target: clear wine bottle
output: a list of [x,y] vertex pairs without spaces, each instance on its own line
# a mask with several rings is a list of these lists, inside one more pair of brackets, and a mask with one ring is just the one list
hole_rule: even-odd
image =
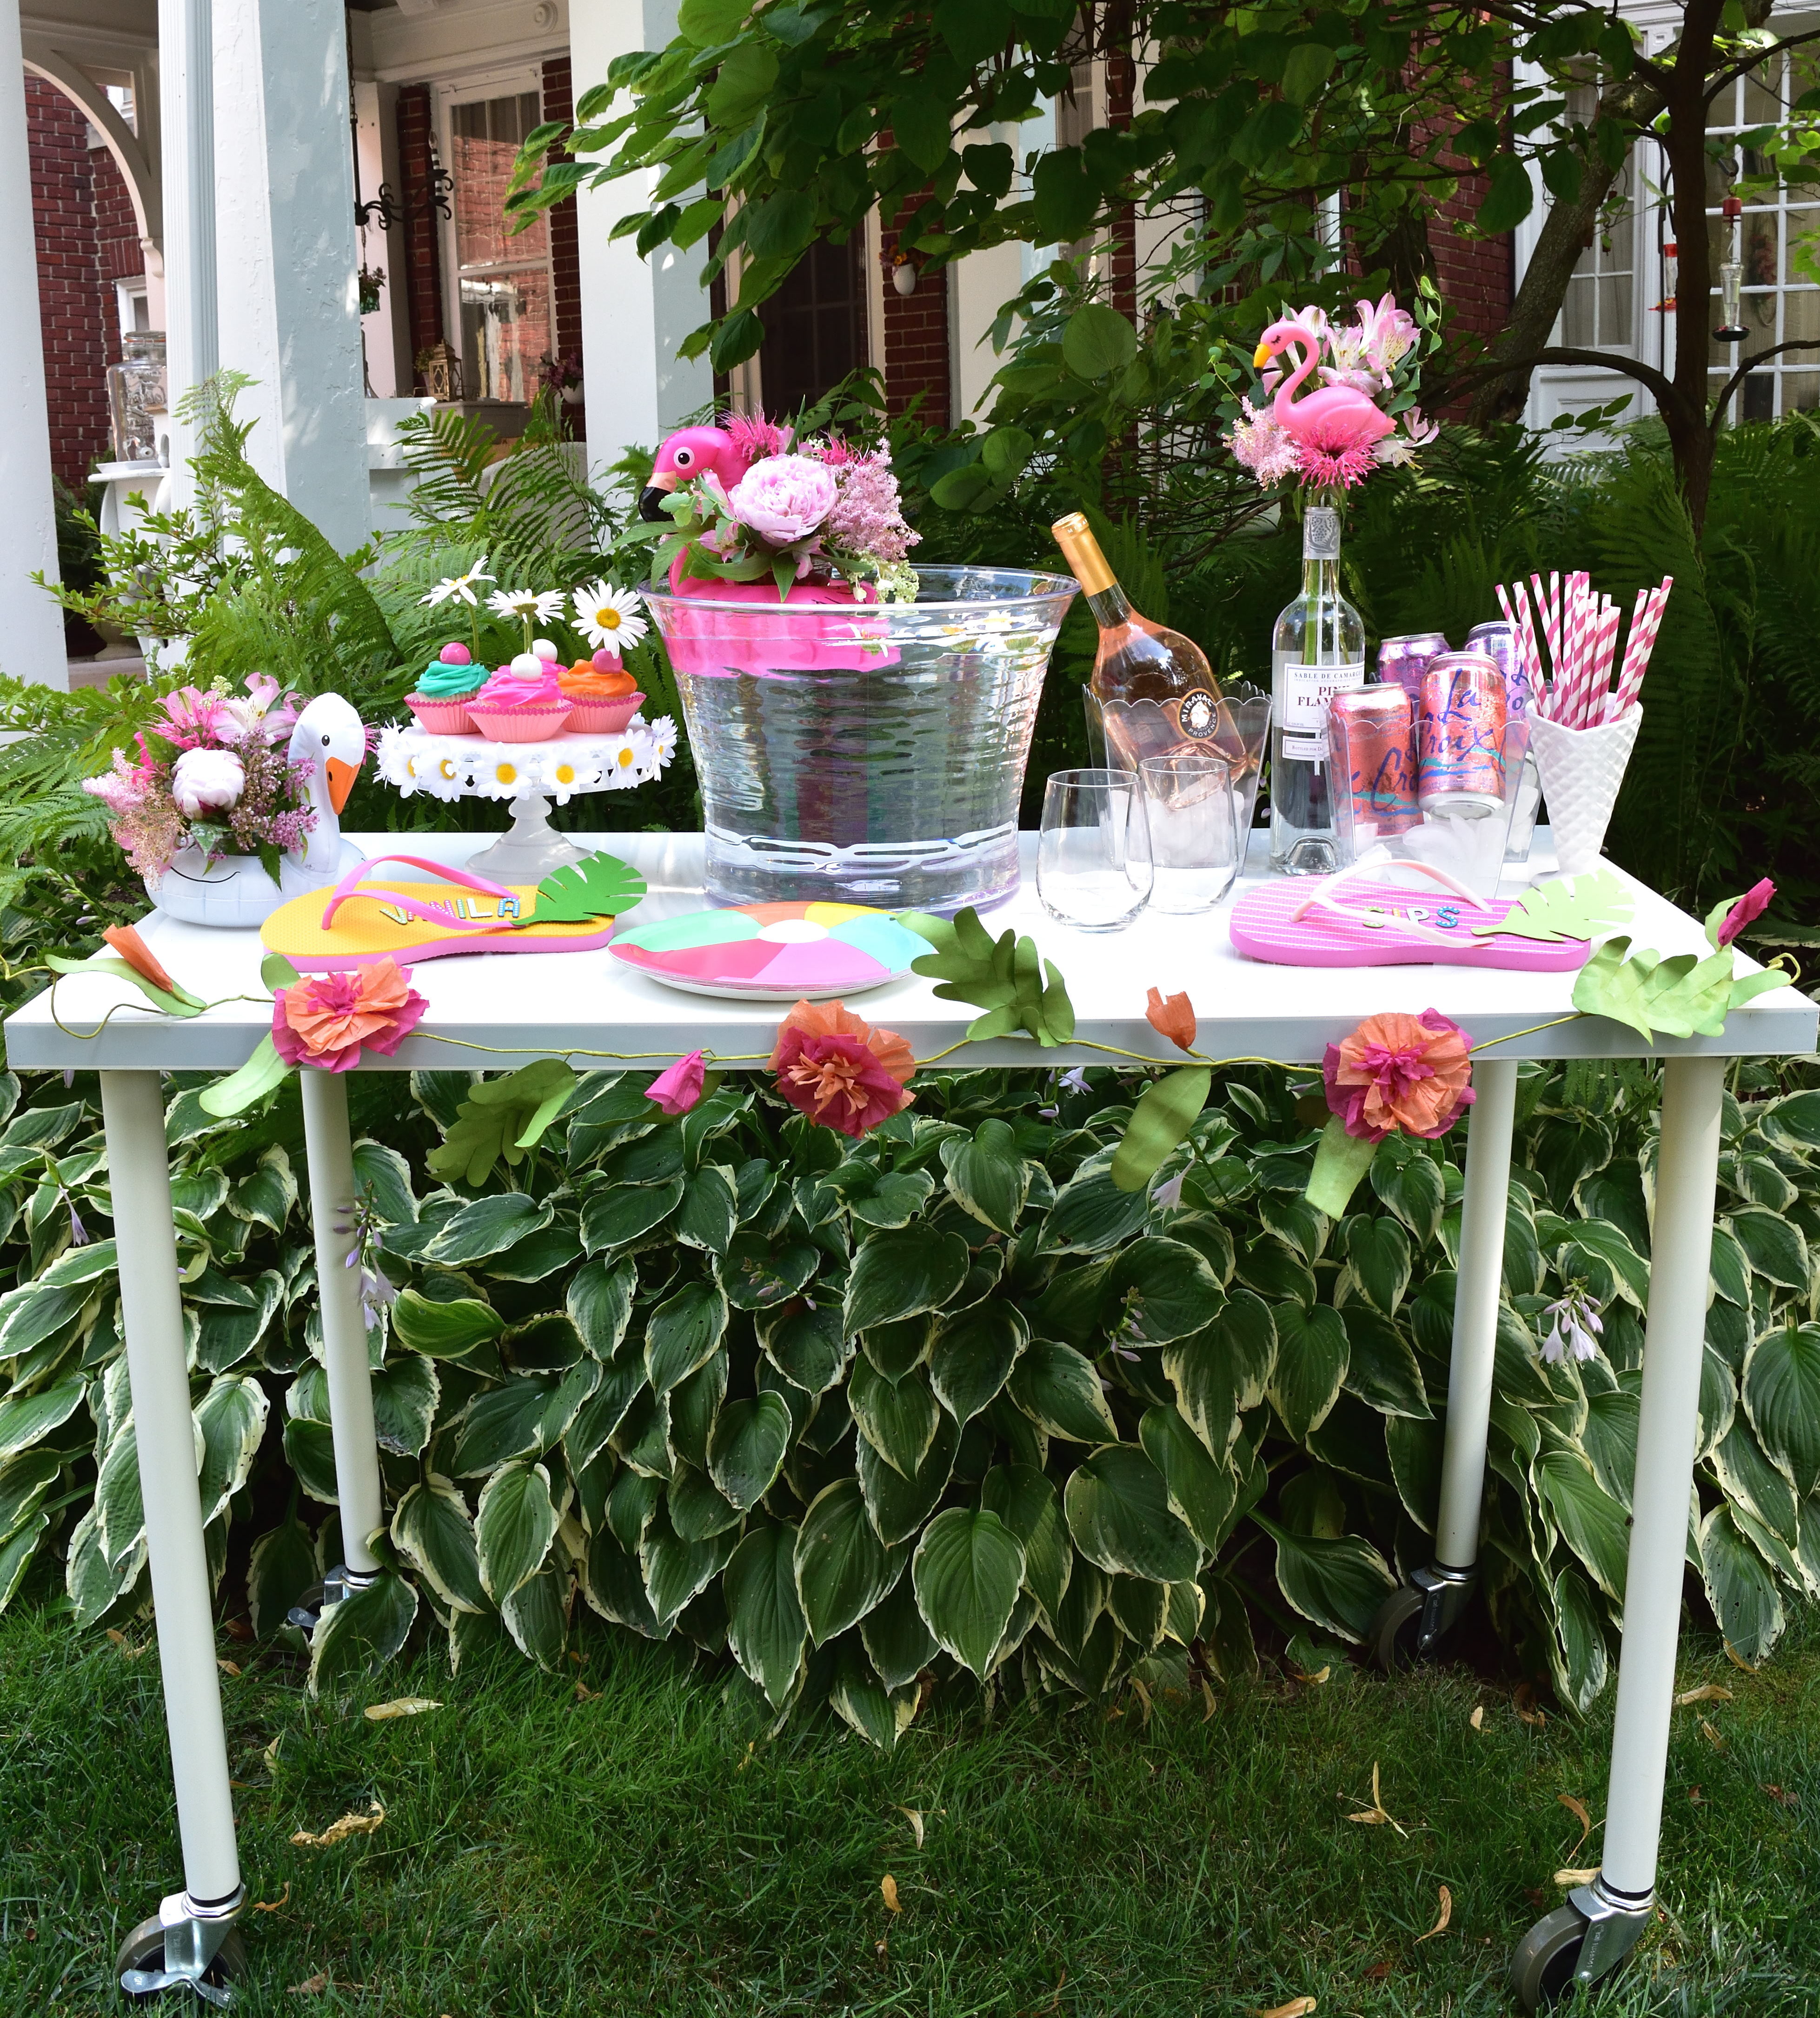
[[1303,520],[1303,588],[1279,617],[1274,632],[1270,783],[1270,862],[1272,870],[1290,874],[1325,874],[1337,867],[1327,733],[1327,711],[1334,695],[1366,684],[1363,621],[1340,589],[1341,513],[1333,504],[1309,504]]

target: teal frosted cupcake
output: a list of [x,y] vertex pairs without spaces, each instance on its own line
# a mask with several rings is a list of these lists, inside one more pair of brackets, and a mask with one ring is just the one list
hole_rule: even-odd
[[431,733],[454,735],[474,733],[474,727],[468,711],[468,701],[485,683],[490,675],[486,667],[472,664],[469,647],[455,642],[443,646],[437,659],[430,664],[406,701],[421,726]]

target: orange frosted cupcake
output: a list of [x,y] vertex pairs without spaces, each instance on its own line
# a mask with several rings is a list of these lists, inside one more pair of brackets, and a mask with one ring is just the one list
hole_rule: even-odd
[[568,728],[571,733],[618,733],[625,729],[645,698],[614,656],[604,651],[596,653],[592,661],[578,661],[556,675],[561,696],[572,704]]

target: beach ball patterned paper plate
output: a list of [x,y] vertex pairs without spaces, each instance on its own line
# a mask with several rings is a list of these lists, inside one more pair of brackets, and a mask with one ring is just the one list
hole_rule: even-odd
[[629,928],[615,936],[608,949],[620,960],[672,987],[706,995],[787,1000],[828,999],[880,986],[907,973],[912,961],[932,950],[928,943],[882,910],[839,903],[791,901],[705,910]]

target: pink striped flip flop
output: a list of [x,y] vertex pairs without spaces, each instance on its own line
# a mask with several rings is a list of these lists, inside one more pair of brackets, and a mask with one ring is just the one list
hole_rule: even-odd
[[1359,880],[1357,867],[1314,881],[1275,877],[1245,893],[1234,906],[1228,928],[1233,947],[1247,958],[1293,966],[1347,967],[1429,964],[1537,971],[1565,971],[1583,967],[1590,953],[1590,941],[1573,938],[1551,943],[1496,932],[1475,936],[1473,928],[1507,917],[1518,900],[1484,899],[1435,865],[1411,860],[1398,866],[1425,874],[1453,895],[1433,899],[1406,885]]

